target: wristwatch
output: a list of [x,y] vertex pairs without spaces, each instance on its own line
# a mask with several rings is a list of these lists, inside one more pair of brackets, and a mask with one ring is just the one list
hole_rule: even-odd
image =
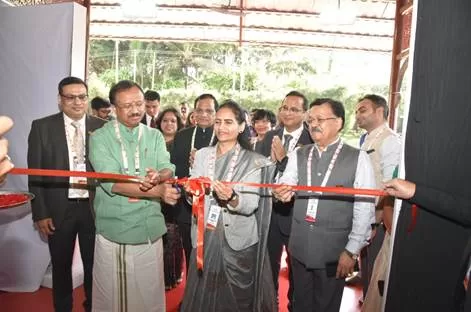
[[358,254],[354,254],[349,251],[346,249],[344,250],[346,254],[352,258],[352,259],[356,261],[357,259],[358,261],[358,256],[359,258]]
[[238,197],[238,194],[233,190],[232,194],[231,195],[228,199],[227,202],[231,202],[232,201]]

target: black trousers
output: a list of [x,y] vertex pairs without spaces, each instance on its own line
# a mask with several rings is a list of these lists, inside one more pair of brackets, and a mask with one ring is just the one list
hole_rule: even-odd
[[95,227],[88,198],[80,200],[69,200],[66,208],[67,212],[63,222],[56,229],[53,235],[49,235],[48,242],[52,265],[53,293],[53,298],[54,308],[56,312],[68,312],[72,311],[73,303],[72,290],[73,292],[72,275],[72,264],[77,234],[79,239],[79,244],[84,272],[84,280],[85,300],[83,304],[85,311],[91,311],[93,262],[95,239]]
[[[267,242],[267,246],[273,277],[273,281],[275,288],[276,294],[278,297],[278,289],[279,285],[278,281],[281,264],[281,259],[283,250],[283,246],[288,246],[289,236],[282,233],[279,226],[277,222],[277,217],[272,214],[271,222],[268,235]],[[288,295],[288,310],[292,312],[293,292],[294,291],[293,284],[293,276],[290,262],[292,257],[288,254],[286,258],[289,275],[289,287],[287,297]]]
[[293,312],[338,312],[340,309],[345,283],[345,279],[336,279],[335,276],[331,277],[327,276],[327,271],[324,269],[307,269],[304,264],[299,261],[295,258],[291,256],[291,261],[294,280],[294,293]]
[[192,250],[191,233],[191,227],[190,223],[178,222],[178,226],[179,228],[182,241],[183,249],[184,249],[185,257],[186,272],[185,276],[186,278],[188,277],[190,261],[190,258]]

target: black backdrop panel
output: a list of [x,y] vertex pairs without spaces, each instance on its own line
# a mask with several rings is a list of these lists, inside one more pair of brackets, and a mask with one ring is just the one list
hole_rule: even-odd
[[[425,186],[459,196],[471,197],[471,92],[471,0],[416,0],[418,5],[411,100],[405,147],[405,161],[406,179],[419,183]],[[459,299],[460,292],[456,288],[463,280],[462,266],[470,233],[471,216],[457,213],[461,209],[468,209],[471,213],[471,202],[468,207],[443,206],[438,214],[436,207],[420,207],[415,228],[409,234],[408,229],[411,221],[410,204],[404,201],[399,218],[394,245],[393,257],[386,304],[386,311],[456,311],[454,306]]]

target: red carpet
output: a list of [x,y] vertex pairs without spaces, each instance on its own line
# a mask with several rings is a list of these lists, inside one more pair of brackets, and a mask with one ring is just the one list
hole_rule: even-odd
[[[12,293],[0,292],[0,311],[5,312],[48,312],[53,311],[52,306],[52,293],[51,289],[45,288],[41,288],[33,293]],[[343,312],[354,312],[361,311],[357,303],[362,291],[358,288],[345,287],[341,310]],[[173,290],[166,292],[167,306],[167,311],[176,312],[180,301],[183,295],[184,287],[184,282],[179,287]],[[287,312],[287,302],[286,295],[288,286],[287,281],[287,272],[285,269],[280,275],[280,287],[279,291],[280,301],[280,312]],[[74,312],[83,312],[81,306],[84,296],[82,287],[78,287],[74,292]]]
[[[41,288],[33,293],[12,293],[0,292],[0,311],[5,312],[48,312],[53,311],[52,304],[52,290],[47,288]],[[362,293],[361,288],[356,288],[346,287],[344,291],[341,309],[340,312],[355,312],[360,311],[358,301]],[[283,261],[279,279],[279,287],[280,312],[287,312],[287,307],[288,273],[285,267],[285,262]],[[183,282],[175,289],[166,292],[166,297],[167,311],[172,312],[176,312],[183,295],[185,282]],[[84,299],[83,287],[78,287],[74,292],[74,312],[83,312],[81,305]]]

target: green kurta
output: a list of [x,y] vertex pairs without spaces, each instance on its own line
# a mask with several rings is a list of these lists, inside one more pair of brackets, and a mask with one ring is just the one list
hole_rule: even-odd
[[[112,242],[127,244],[140,244],[156,240],[166,233],[166,228],[159,201],[154,199],[150,200],[143,198],[136,201],[129,201],[129,197],[118,194],[112,192],[113,182],[102,182],[96,192],[94,203],[96,215],[96,232]],[[129,165],[129,174],[133,175],[135,171],[135,164],[134,157],[137,144],[139,145],[140,176],[145,176],[147,167],[159,170],[167,168],[174,171],[175,167],[170,162],[169,154],[166,148],[165,141],[160,131],[141,124],[137,127],[130,129],[119,123],[119,128],[123,145],[126,151]],[[115,121],[110,121],[90,136],[90,144],[89,157],[95,171],[101,172],[127,174],[124,168],[121,147],[115,131]],[[142,136],[138,143],[138,135],[140,126],[142,130]]]

